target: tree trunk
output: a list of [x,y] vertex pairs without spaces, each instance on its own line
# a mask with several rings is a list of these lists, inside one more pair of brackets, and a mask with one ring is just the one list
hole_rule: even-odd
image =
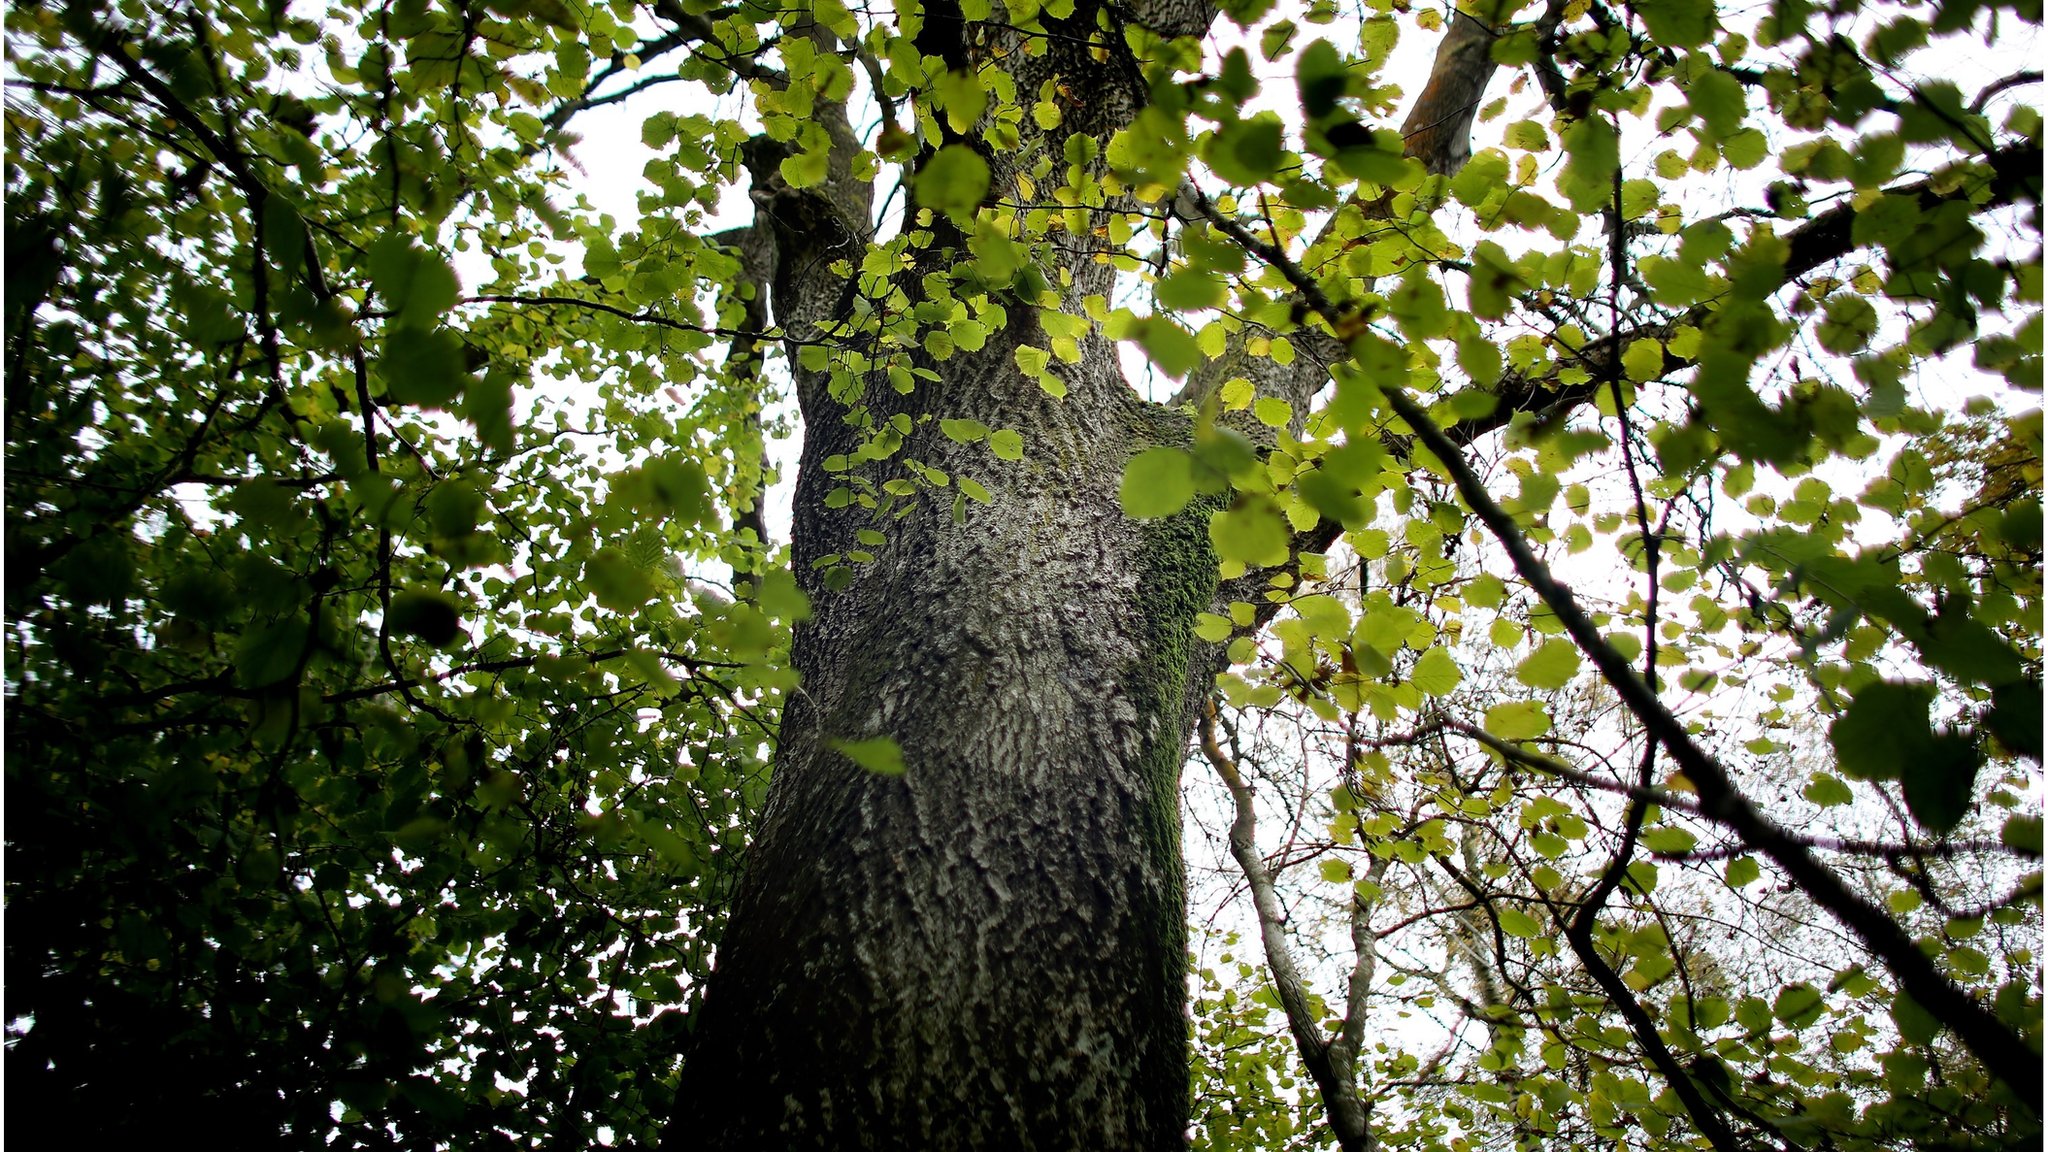
[[[1183,1146],[1188,1086],[1183,875],[1177,787],[1188,732],[1192,625],[1217,590],[1204,510],[1143,524],[1124,517],[1117,494],[1125,462],[1144,447],[1188,440],[1188,419],[1141,400],[1121,377],[1113,345],[1096,334],[1082,340],[1080,362],[1053,366],[1069,393],[1056,400],[1015,366],[1019,344],[1047,345],[1033,307],[1009,297],[1006,324],[976,353],[916,362],[940,375],[905,396],[873,378],[861,401],[877,423],[906,414],[914,427],[895,458],[831,471],[862,440],[823,371],[796,372],[806,434],[796,484],[795,568],[815,614],[797,629],[793,660],[803,679],[785,711],[770,796],[687,1058],[667,1148],[1167,1149]],[[828,262],[860,255],[868,234],[869,193],[838,161],[824,188],[801,192],[780,183],[767,145],[753,157],[758,223],[777,238],[775,318],[796,342],[817,338],[847,312],[852,289]],[[1134,65],[1095,61],[1079,41],[1009,62],[1020,91],[1060,74],[1089,77],[1090,109],[1073,108],[1060,130],[1105,137],[1137,107]],[[848,476],[900,477],[902,458],[985,484],[993,500],[955,512],[951,491],[925,495],[902,520],[826,504]],[[1025,458],[1011,462],[941,435],[936,416],[1020,432]],[[858,549],[863,527],[888,536],[845,588],[828,589],[813,561]],[[887,736],[900,744],[905,772],[879,775],[836,751],[836,742]],[[963,238],[942,220],[922,267],[896,281],[915,295],[920,276],[965,262]],[[1110,271],[1078,251],[1067,258],[1067,306],[1107,288]],[[1000,189],[1019,161],[987,151]],[[1085,3],[1068,24],[1093,35],[1098,14]],[[820,108],[834,137],[851,138],[839,111]],[[1057,135],[1040,135],[1017,154],[1057,147]]]
[[[995,344],[948,375],[949,392],[992,401],[971,417],[1023,429],[1032,453],[1000,470],[931,434],[916,446],[937,467],[984,476],[996,500],[955,524],[946,507],[925,507],[889,527],[889,542],[846,590],[811,589],[817,614],[797,635],[795,659],[805,684],[786,711],[770,804],[724,941],[669,1142],[672,1147],[1163,1148],[1179,1146],[1187,1107],[1184,904],[1177,795],[1191,626],[1214,584],[1214,560],[1193,517],[1149,528],[1124,519],[1116,497],[1122,462],[1153,435],[1146,415],[1115,375],[1087,365],[1066,403],[1036,394]],[[852,533],[821,506],[830,436],[812,435],[799,479],[798,571]],[[831,742],[882,735],[898,740],[907,769],[899,777],[873,773],[834,751]]]

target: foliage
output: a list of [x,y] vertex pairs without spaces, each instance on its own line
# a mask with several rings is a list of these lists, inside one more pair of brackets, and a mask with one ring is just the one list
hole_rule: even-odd
[[[693,327],[651,325],[604,313],[475,302],[555,275],[557,238],[632,254],[619,297],[649,299],[736,265],[685,236],[691,213],[664,210],[648,232],[612,237],[549,206],[563,172],[529,103],[585,90],[590,48],[618,29],[605,9],[559,25],[560,8],[491,12],[342,5],[310,17],[261,5],[16,7],[10,11],[7,200],[9,1066],[18,1090],[127,1134],[188,1120],[247,1143],[286,1130],[301,1145],[472,1143],[479,1132],[576,1141],[656,1132],[685,1008],[707,965],[732,867],[761,794],[789,621],[803,611],[783,573],[743,600],[682,578],[682,562],[717,558],[739,573],[760,570],[763,542],[729,518],[759,500],[762,391],[740,379],[699,373],[725,300]],[[485,252],[491,281],[466,294],[451,265]],[[606,381],[601,404],[566,394],[577,380]]]
[[[1208,40],[1072,1],[850,8],[535,0],[77,3],[9,8],[6,189],[8,1069],[20,1091],[123,1136],[183,1121],[243,1142],[406,1147],[653,1141],[764,786],[802,596],[764,526],[782,403],[762,265],[730,204],[901,180],[873,235],[834,239],[839,311],[787,357],[829,377],[858,447],[823,460],[798,515],[860,516],[857,547],[815,558],[833,588],[886,548],[894,516],[925,500],[965,517],[990,489],[915,458],[886,396],[944,387],[950,364],[1000,346],[1020,380],[1064,404],[1104,339],[1169,384],[1195,435],[1130,460],[1120,498],[1132,519],[1203,516],[1230,592],[1196,629],[1228,659],[1191,820],[1245,813],[1244,883],[1332,919],[1253,912],[1269,972],[1247,968],[1248,936],[1196,961],[1197,1139],[1206,1147],[1318,1147],[1356,1095],[1387,1146],[1995,1145],[2037,1138],[2039,1100],[1995,1054],[2039,1065],[2041,577],[2041,347],[2039,76],[1943,78],[2040,18],[2039,4],[1773,4],[1758,14],[1680,2],[1499,4],[1463,16],[1393,4],[1231,2]],[[579,199],[575,125],[613,104],[635,109],[649,154],[636,218],[623,226]],[[1062,35],[1134,65],[1147,105],[1119,128],[1087,76],[1016,81]],[[1485,88],[1498,71],[1509,94],[1397,133],[1379,122],[1410,98]],[[964,415],[940,433],[1010,465],[1047,447]],[[960,63],[978,27],[1022,37],[1016,57]],[[843,750],[876,772],[907,771],[882,736]],[[1395,74],[1445,36],[1455,42],[1423,84]],[[850,108],[868,134],[842,141],[825,110]],[[701,99],[644,112],[669,84]],[[944,274],[904,276],[950,247]]]

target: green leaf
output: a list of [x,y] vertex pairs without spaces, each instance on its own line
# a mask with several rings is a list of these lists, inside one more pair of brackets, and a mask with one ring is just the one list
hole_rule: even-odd
[[988,94],[973,69],[950,69],[940,73],[935,77],[930,91],[938,107],[943,109],[948,125],[955,133],[964,134],[970,133],[982,116],[988,104]]
[[1509,937],[1526,939],[1535,938],[1547,934],[1544,925],[1530,914],[1512,906],[1499,906],[1495,912],[1502,932]]
[[1962,734],[1943,732],[1933,736],[1900,766],[1900,776],[1908,809],[1922,826],[1938,836],[1954,830],[1968,812],[1981,762],[1981,756],[1973,740]]
[[1335,147],[1334,160],[1340,170],[1359,180],[1397,190],[1409,190],[1417,185],[1424,174],[1419,163],[1405,155],[1401,135],[1389,129],[1363,129],[1357,124],[1341,121],[1327,130],[1332,140],[1343,139],[1346,143]]
[[1548,151],[1550,144],[1549,137],[1542,124],[1532,120],[1521,120],[1510,124],[1505,131],[1503,138],[1507,146],[1518,150],[1536,152]]
[[417,637],[433,647],[446,647],[462,636],[460,604],[454,598],[438,590],[407,589],[393,595],[387,617],[390,630],[396,635]]
[[1935,696],[1931,684],[1878,681],[1859,689],[1848,710],[1831,724],[1829,734],[1842,774],[1854,779],[1885,780],[1898,779],[1907,761],[1919,755],[1933,739],[1927,713]]
[[1562,142],[1567,161],[1558,181],[1559,188],[1575,210],[1583,214],[1597,213],[1612,200],[1612,177],[1620,164],[1619,141],[1613,126],[1605,117],[1591,116],[1574,121],[1564,132]]
[[1510,168],[1506,155],[1494,149],[1487,149],[1474,154],[1451,179],[1450,190],[1460,203],[1477,208],[1498,191],[1506,189],[1510,184]]
[[1572,642],[1561,637],[1547,640],[1516,667],[1516,679],[1525,685],[1536,689],[1551,690],[1563,688],[1577,675],[1580,665],[1580,654]]
[[265,198],[263,215],[265,230],[264,243],[271,261],[283,272],[289,275],[304,267],[305,247],[308,235],[305,222],[289,199],[280,194],[273,193]]
[[1665,825],[1644,830],[1640,838],[1643,847],[1652,853],[1671,856],[1679,856],[1691,852],[1697,844],[1697,838],[1686,829]]
[[1729,887],[1738,889],[1744,887],[1760,878],[1761,868],[1753,856],[1741,855],[1730,859],[1725,867],[1724,873],[1726,882]]
[[[799,189],[816,187],[825,183],[830,173],[830,152],[828,147],[817,147],[800,150],[782,159],[778,167],[779,173],[790,187]],[[920,201],[936,208],[938,206],[922,199]]]
[[2038,859],[2043,855],[2043,818],[2037,814],[2017,814],[2007,818],[2002,826],[2000,838],[2002,843],[2015,850]]
[[964,444],[977,443],[987,438],[991,431],[984,425],[977,421],[961,419],[942,419],[940,423],[943,434],[953,441]]
[[1627,376],[1631,381],[1646,382],[1654,380],[1662,375],[1665,362],[1665,348],[1661,342],[1653,339],[1638,339],[1630,342],[1622,355],[1622,365]]
[[918,203],[961,219],[971,216],[989,191],[991,177],[987,161],[966,145],[948,144],[932,155],[915,177],[914,188]]
[[991,452],[1000,459],[1014,462],[1024,459],[1024,443],[1020,433],[1011,429],[1002,429],[991,432],[988,436],[988,442]]
[[262,688],[281,683],[294,677],[305,654],[309,632],[309,622],[304,616],[293,615],[252,629],[244,633],[235,656],[237,679],[245,688]]
[[1687,100],[1692,110],[1705,124],[1710,138],[1717,141],[1726,138],[1738,129],[1747,113],[1747,100],[1740,81],[1724,71],[1709,68],[1694,76],[1687,90]]
[[1270,179],[1278,172],[1283,156],[1283,128],[1278,118],[1268,111],[1250,119],[1221,126],[1209,140],[1203,156],[1210,166],[1224,181],[1239,186],[1257,185]]
[[647,461],[626,484],[636,505],[644,510],[664,514],[686,524],[695,524],[702,521],[710,509],[709,481],[703,466],[693,459],[677,454],[666,454]]
[[1694,48],[1707,44],[1717,28],[1716,5],[1709,0],[1634,0],[1630,7],[1642,21],[1649,34],[1660,46],[1679,49]]
[[1957,608],[1957,602],[1951,601],[1934,620],[1917,645],[1931,665],[1962,680],[1993,687],[2019,682],[2024,674],[2024,665],[2020,656],[1996,631]]
[[1772,1015],[1794,1029],[1803,1029],[1818,1020],[1825,1011],[1825,1003],[1822,993],[1813,985],[1803,981],[1782,987],[1772,1005]]
[[1222,303],[1226,294],[1225,284],[1213,276],[1197,270],[1189,269],[1174,274],[1160,281],[1157,287],[1156,298],[1161,307],[1177,311],[1195,311],[1214,307]]
[[1824,807],[1844,805],[1853,802],[1854,794],[1840,778],[1828,773],[1814,773],[1802,795],[1811,802]]
[[1013,358],[1022,373],[1029,377],[1043,380],[1050,363],[1050,355],[1047,350],[1026,344],[1020,344],[1013,349]]
[[654,596],[654,584],[649,574],[636,565],[617,547],[607,546],[598,550],[584,565],[584,582],[601,607],[616,612],[630,612],[638,609]]
[[886,736],[878,736],[860,740],[827,740],[828,745],[867,771],[884,776],[902,776],[906,770],[901,748],[894,739]]
[[1252,568],[1276,565],[1286,562],[1289,554],[1290,531],[1284,518],[1268,499],[1261,497],[1244,497],[1234,508],[1212,514],[1209,523],[1209,533],[1218,557],[1225,561],[1235,561]]
[[1895,994],[1890,1013],[1902,1039],[1914,1044],[1923,1045],[1931,1044],[1940,1034],[1942,1028],[1941,1021],[1903,991]]
[[459,280],[447,262],[416,247],[409,236],[393,232],[384,234],[368,250],[368,265],[373,285],[395,315],[396,327],[423,329],[434,327],[460,296]]
[[1426,266],[1416,265],[1402,276],[1400,284],[1388,298],[1389,309],[1410,339],[1434,339],[1451,330],[1452,321],[1441,286],[1427,275]]
[[1126,338],[1136,340],[1155,364],[1170,376],[1181,378],[1205,361],[1195,337],[1179,325],[1161,316],[1142,317],[1131,325]]
[[1824,318],[1816,329],[1816,337],[1823,348],[1840,355],[1850,355],[1863,350],[1877,331],[1879,320],[1876,308],[1863,296],[1852,294],[1838,294],[1828,301]]
[[434,486],[423,502],[434,536],[439,540],[450,540],[470,535],[476,531],[487,507],[485,497],[474,483],[460,478],[451,478]]
[[1510,306],[1512,295],[1524,287],[1524,278],[1504,249],[1494,241],[1481,241],[1473,250],[1473,265],[1468,281],[1468,297],[1473,314],[1481,319],[1496,320],[1505,316]]
[[1528,740],[1542,736],[1551,729],[1551,721],[1545,705],[1532,701],[1514,701],[1491,706],[1484,712],[1483,725],[1485,731],[1503,740],[1514,741]]
[[1445,647],[1437,645],[1431,647],[1418,659],[1410,679],[1418,690],[1429,696],[1436,697],[1447,695],[1454,690],[1462,680],[1462,672]]
[[1118,494],[1126,516],[1140,519],[1170,516],[1183,509],[1195,494],[1190,457],[1186,451],[1168,447],[1155,447],[1140,453],[1126,466]]
[[1339,101],[1348,91],[1348,67],[1342,55],[1327,40],[1317,39],[1302,49],[1296,64],[1296,76],[1300,102],[1306,117],[1312,121],[1321,119],[1337,109]]
[[1363,497],[1358,484],[1342,476],[1326,465],[1297,475],[1295,479],[1296,489],[1302,499],[1322,517],[1350,529],[1363,527],[1371,521],[1371,507]]
[[811,618],[810,601],[800,589],[793,575],[784,568],[775,568],[761,575],[755,593],[755,601],[769,617],[790,623],[798,623]]
[[1228,639],[1234,630],[1232,622],[1227,618],[1204,612],[1198,614],[1195,629],[1197,637],[1209,643],[1220,643]]
[[1742,171],[1756,168],[1769,154],[1769,138],[1756,127],[1745,127],[1729,136],[1721,145],[1722,157],[1732,166]]
[[1311,635],[1324,640],[1339,642],[1348,638],[1353,625],[1350,611],[1335,597],[1319,594],[1296,597],[1291,606],[1295,613],[1308,628]]
[[634,831],[646,845],[669,863],[685,868],[695,869],[700,863],[697,850],[691,843],[658,821],[632,812],[629,817]]
[[393,403],[426,407],[448,407],[460,397],[469,382],[462,343],[454,334],[444,329],[429,330],[400,326],[390,329],[378,366],[384,377],[388,394]]

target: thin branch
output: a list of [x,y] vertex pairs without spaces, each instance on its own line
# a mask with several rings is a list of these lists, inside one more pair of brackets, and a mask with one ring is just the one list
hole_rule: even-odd
[[[2043,1069],[2022,1036],[1937,968],[1899,924],[1878,907],[1851,891],[1839,876],[1815,859],[1807,848],[1759,812],[1734,783],[1724,766],[1695,742],[1684,725],[1599,630],[1573,594],[1535,553],[1509,513],[1495,501],[1456,443],[1398,383],[1381,380],[1378,388],[1385,403],[1448,473],[1463,500],[1496,539],[1517,572],[1550,610],[1655,742],[1661,744],[1699,794],[1702,812],[1730,826],[1742,839],[1770,857],[1801,890],[1845,924],[1896,976],[1904,990],[1955,1032],[1988,1072],[2007,1081],[2030,1111],[2040,1114]],[[1336,331],[1347,316],[1294,261],[1255,238],[1215,208],[1197,189],[1182,193],[1225,233],[1280,272]],[[2040,149],[2028,145],[2036,162],[2031,176],[2038,200]],[[1849,244],[1846,222],[1839,242]],[[2028,174],[2015,173],[2015,187]]]
[[1969,107],[1970,112],[1982,114],[1990,100],[2000,93],[2024,85],[2041,83],[2045,77],[2041,70],[2024,70],[2001,78],[1985,86],[1973,100]]
[[1367,1152],[1372,1146],[1363,1102],[1351,1077],[1341,1075],[1331,1056],[1332,1040],[1324,1035],[1290,950],[1285,931],[1286,916],[1271,874],[1257,848],[1255,799],[1236,762],[1222,748],[1216,736],[1217,715],[1213,700],[1205,700],[1199,733],[1202,752],[1231,794],[1235,812],[1229,835],[1230,848],[1251,890],[1268,966],[1302,1061],[1316,1082],[1332,1127],[1344,1152]]
[[[459,304],[500,303],[541,307],[573,307],[609,314],[626,320],[671,330],[736,339],[757,340],[770,339],[773,334],[769,332],[689,324],[650,311],[634,312],[602,302],[564,296],[546,295],[482,294],[463,298]],[[783,337],[786,341],[799,344],[806,342]]]

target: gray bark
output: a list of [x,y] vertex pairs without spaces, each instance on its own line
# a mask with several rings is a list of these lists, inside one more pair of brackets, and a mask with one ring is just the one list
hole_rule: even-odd
[[[771,798],[725,940],[669,1143],[676,1147],[1158,1148],[1179,1146],[1185,1114],[1184,920],[1177,800],[1188,633],[1214,571],[1199,524],[1144,529],[1123,520],[1115,496],[1122,460],[1150,434],[1135,401],[1088,405],[1017,395],[1021,382],[995,346],[948,381],[1022,402],[1033,455],[1002,470],[994,503],[955,525],[946,508],[925,508],[890,527],[891,543],[847,590],[812,589],[817,615],[799,632],[795,657],[806,685],[787,708]],[[813,435],[799,480],[798,571],[849,531],[819,506],[824,435]],[[893,736],[908,766],[901,778],[874,775],[831,750],[828,740]],[[930,443],[927,459],[988,478],[988,461]]]
[[[667,1148],[1163,1149],[1183,1146],[1187,1107],[1184,902],[1177,781],[1188,733],[1193,620],[1216,593],[1204,509],[1142,525],[1124,518],[1117,494],[1124,464],[1139,449],[1188,438],[1187,420],[1135,396],[1102,338],[1083,340],[1081,363],[1056,367],[1070,394],[1054,400],[1013,365],[1019,343],[1045,343],[1030,306],[1006,302],[1011,323],[980,351],[930,365],[943,379],[904,396],[875,380],[863,400],[878,421],[902,412],[917,422],[899,455],[984,483],[994,498],[956,522],[950,500],[926,499],[900,521],[824,505],[841,478],[823,465],[861,442],[820,373],[796,372],[806,432],[797,479],[793,561],[815,613],[796,633],[793,657],[804,684],[786,707],[771,791],[686,1059]],[[820,190],[781,186],[766,145],[751,159],[760,232],[776,238],[775,318],[795,342],[822,338],[847,309],[848,289],[829,263],[858,254],[868,235],[869,190],[839,165]],[[1059,130],[1105,135],[1135,111],[1134,65],[1097,62],[1081,44],[1011,58],[1022,91],[1063,72],[1088,77],[1090,98]],[[933,416],[970,419],[1023,434],[1027,456],[1013,463],[942,437]],[[825,588],[811,562],[853,548],[860,527],[882,529],[889,539],[841,590]],[[893,737],[908,767],[899,778],[871,773],[835,750],[833,741]],[[1104,290],[1109,271],[1078,250],[1068,257],[1072,298]],[[1042,136],[1012,156],[990,156],[999,189],[1036,148],[1059,145]],[[920,274],[966,260],[941,231]],[[819,109],[834,137],[851,140],[839,109]],[[898,473],[888,460],[865,468],[876,483]],[[1086,4],[1071,23],[1092,33],[1097,14]]]

